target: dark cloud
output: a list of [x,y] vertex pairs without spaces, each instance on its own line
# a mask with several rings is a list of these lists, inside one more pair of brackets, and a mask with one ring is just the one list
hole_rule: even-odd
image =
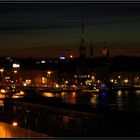
[[[116,41],[111,48],[112,54],[124,53],[128,50],[127,52],[133,54],[138,54],[139,42],[136,45],[136,38],[138,41],[138,37],[140,33],[140,27],[138,26],[140,23],[140,4],[134,3],[99,3],[94,3],[21,3],[0,3],[0,33],[1,41],[0,43],[5,49],[0,48],[1,53],[5,54],[24,55],[24,56],[29,55],[36,56],[38,55],[43,56],[63,54],[65,53],[67,54],[72,51],[78,54],[78,49],[80,40],[81,26],[81,18],[83,17],[84,21],[86,37],[86,41],[90,41],[89,38],[93,38],[98,40],[101,43],[104,39],[108,39],[108,41],[116,40]],[[129,39],[134,43],[129,44]],[[69,43],[74,41],[78,41],[79,38],[79,42]],[[127,40],[123,44],[122,40]],[[98,53],[101,47],[98,47]],[[118,46],[114,44],[121,44]],[[5,51],[8,48],[7,52]],[[133,33],[136,32],[136,34]]]

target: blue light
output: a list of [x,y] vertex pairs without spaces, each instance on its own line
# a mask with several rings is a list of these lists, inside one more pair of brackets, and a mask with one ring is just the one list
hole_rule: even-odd
[[102,97],[105,97],[107,93],[104,91],[103,91],[100,93]]

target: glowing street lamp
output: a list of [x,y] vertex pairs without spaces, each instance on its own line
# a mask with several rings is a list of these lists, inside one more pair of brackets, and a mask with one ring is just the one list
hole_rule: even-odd
[[128,83],[128,79],[125,79],[124,82],[127,83]]
[[118,76],[119,80],[121,77],[122,76]]
[[49,76],[52,72],[51,71],[47,71],[47,73]]
[[70,55],[71,60],[73,57],[73,55]]
[[3,82],[3,76],[4,68],[1,68],[0,71],[2,80]]
[[51,77],[52,71],[47,71],[48,77],[48,83],[50,83],[51,79]]
[[17,72],[17,70],[14,70],[15,75]]
[[14,126],[18,126],[18,124],[15,120],[12,124]]
[[3,73],[4,71],[3,67],[1,70],[0,68],[0,72]]

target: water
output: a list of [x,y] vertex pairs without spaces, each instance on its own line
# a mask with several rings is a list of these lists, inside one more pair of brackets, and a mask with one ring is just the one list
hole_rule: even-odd
[[103,91],[104,92],[96,93],[84,93],[83,95],[78,93],[79,92],[71,92],[53,93],[45,92],[41,93],[41,96],[46,97],[55,97],[62,98],[65,103],[77,104],[90,105],[94,107],[95,108],[106,109],[110,110],[114,110],[127,111],[140,112],[140,90],[130,91],[125,91],[119,90],[117,91],[116,91],[108,93]]
[[[123,115],[122,114],[114,115],[107,115],[92,113],[94,114],[85,114],[81,112],[76,111],[76,112],[61,109],[53,107],[43,106],[45,107],[35,106],[31,104],[26,104],[19,102],[8,101],[1,98],[0,103],[0,121],[2,121],[12,125],[15,121],[19,127],[25,128],[31,130],[32,130],[53,136],[140,136],[140,132],[139,127],[140,129],[139,114],[137,118],[137,116],[133,114],[128,116],[127,114]],[[27,92],[22,96],[13,96],[13,98],[24,98],[25,95],[29,95],[33,99],[37,95],[45,98],[50,99],[54,97],[62,99],[62,102],[72,104],[77,104],[88,105],[94,108],[105,111],[106,110],[110,111],[115,110],[133,112],[140,112],[140,90],[132,91],[123,91],[119,90],[119,91],[110,92],[110,93],[105,92],[95,93],[82,94],[77,92],[67,92],[57,93],[43,92],[31,93]]]

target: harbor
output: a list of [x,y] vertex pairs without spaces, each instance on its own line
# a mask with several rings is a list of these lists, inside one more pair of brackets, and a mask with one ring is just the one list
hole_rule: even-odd
[[132,91],[119,91],[116,93],[112,93],[101,92],[98,94],[94,93],[89,95],[83,96],[78,96],[79,92],[64,92],[60,93],[36,91],[36,92],[27,91],[21,96],[16,95],[11,98],[1,99],[0,112],[1,116],[0,121],[10,124],[14,121],[16,121],[19,127],[38,132],[39,133],[54,137],[73,137],[71,136],[77,137],[82,136],[86,137],[102,136],[108,137],[109,136],[115,137],[116,136],[127,136],[125,137],[132,136],[140,136],[140,123],[139,119],[140,113],[140,106],[139,102],[140,98],[140,92],[135,90],[132,94]]

